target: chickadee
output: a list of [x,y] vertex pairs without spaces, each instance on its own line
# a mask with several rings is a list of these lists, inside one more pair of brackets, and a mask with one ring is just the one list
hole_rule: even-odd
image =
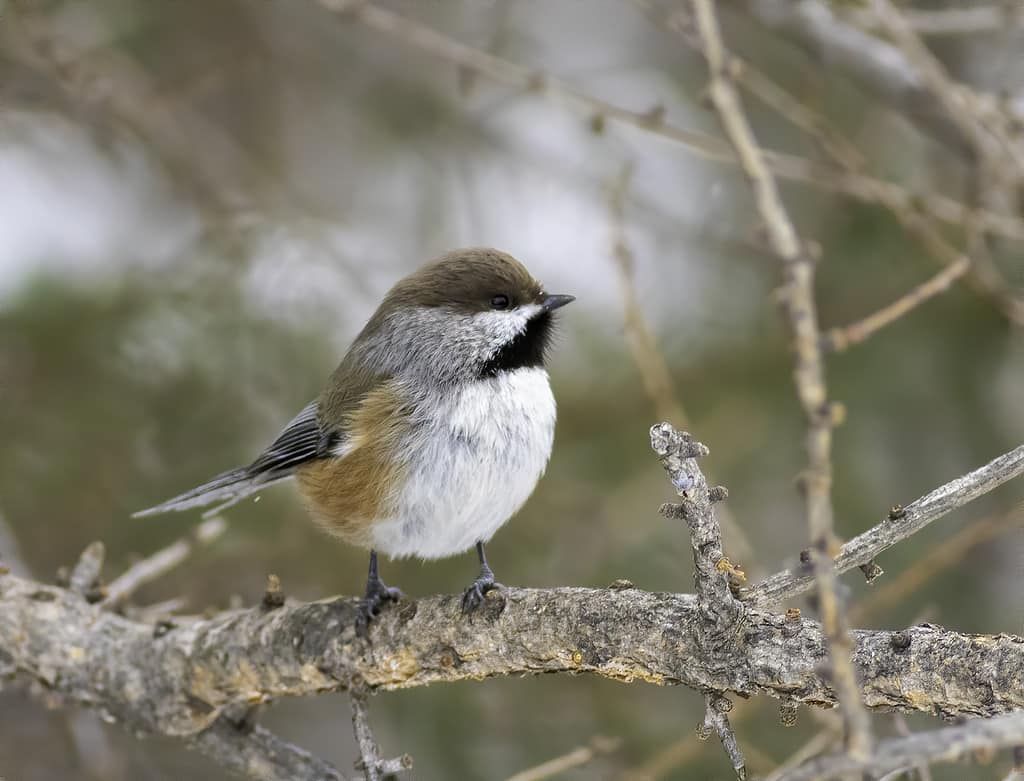
[[543,361],[555,327],[554,311],[574,300],[572,295],[550,295],[519,261],[498,250],[477,248],[454,251],[428,264],[395,284],[353,343],[321,394],[292,420],[269,447],[249,466],[233,469],[155,507],[133,514],[137,517],[219,504],[218,511],[278,481],[294,477],[308,511],[325,531],[370,551],[363,626],[388,602],[401,598],[401,592],[384,584],[378,576],[377,551],[392,557],[443,558],[477,547],[481,574],[464,593],[463,610],[470,612],[497,586],[483,547],[529,497],[545,469],[552,447],[557,409]]

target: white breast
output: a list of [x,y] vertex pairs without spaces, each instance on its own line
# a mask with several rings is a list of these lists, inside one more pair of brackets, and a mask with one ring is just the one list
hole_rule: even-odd
[[429,419],[422,421],[403,448],[407,459],[408,477],[391,517],[373,525],[373,539],[375,548],[392,557],[414,556],[432,560],[469,550],[478,541],[486,542],[519,509],[533,491],[546,466],[552,447],[556,410],[546,371],[538,367],[503,373],[491,378],[470,382],[441,399]]

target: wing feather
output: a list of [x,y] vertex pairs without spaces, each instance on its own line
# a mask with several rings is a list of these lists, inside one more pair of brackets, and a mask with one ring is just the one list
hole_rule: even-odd
[[272,483],[290,477],[298,465],[327,455],[339,436],[323,429],[318,416],[318,401],[313,401],[302,409],[286,426],[270,446],[249,466],[229,470],[203,484],[153,507],[133,513],[133,517],[142,517],[206,506],[216,503],[232,504]]

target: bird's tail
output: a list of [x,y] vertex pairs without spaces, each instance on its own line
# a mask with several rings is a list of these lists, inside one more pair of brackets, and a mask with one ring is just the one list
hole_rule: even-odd
[[158,505],[133,513],[132,518],[138,518],[178,511],[182,511],[216,504],[217,506],[203,515],[212,515],[273,483],[287,478],[291,474],[255,473],[248,467],[240,467],[224,472],[205,483],[170,499]]

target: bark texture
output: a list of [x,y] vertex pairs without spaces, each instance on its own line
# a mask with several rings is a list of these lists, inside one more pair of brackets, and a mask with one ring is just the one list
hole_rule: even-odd
[[[213,725],[228,706],[365,686],[371,689],[395,689],[437,682],[534,673],[591,673],[618,680],[687,685],[699,690],[730,691],[745,696],[763,693],[797,702],[834,706],[833,687],[819,674],[829,655],[818,623],[747,608],[737,628],[735,646],[710,655],[699,641],[699,611],[694,596],[652,593],[636,589],[509,589],[502,598],[490,598],[472,620],[460,616],[460,596],[444,595],[403,603],[384,613],[366,641],[356,638],[357,600],[342,598],[269,610],[259,607],[157,630],[102,609],[71,591],[8,575],[0,576],[0,672],[28,674],[68,700],[95,708],[137,733],[194,736]],[[856,631],[853,658],[866,706],[946,715],[990,716],[1024,707],[1024,638],[1007,635],[967,635],[924,624],[900,632]]]

